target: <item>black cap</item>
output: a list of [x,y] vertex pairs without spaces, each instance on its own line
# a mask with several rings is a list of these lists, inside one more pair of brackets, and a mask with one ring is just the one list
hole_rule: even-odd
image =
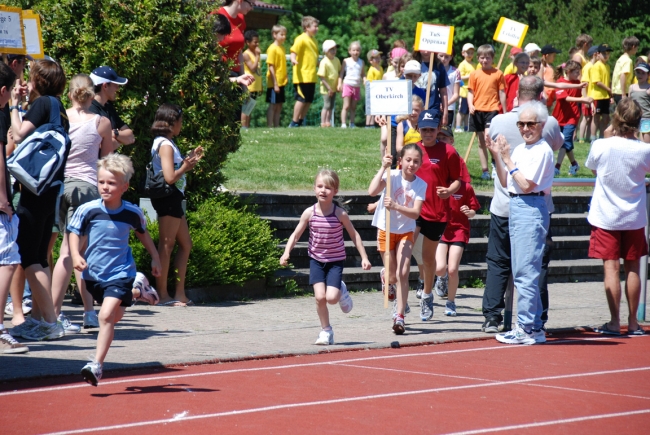
[[125,85],[128,81],[127,79],[119,76],[117,74],[111,67],[107,66],[101,66],[92,71],[90,76],[95,86],[105,83],[114,83],[120,85]]
[[444,125],[440,127],[439,132],[449,137],[454,138],[454,136],[452,128],[448,125]]
[[553,53],[561,53],[561,50],[558,49],[549,44],[547,44],[541,48],[541,54],[544,55],[550,54]]
[[614,50],[608,45],[610,44],[600,44],[597,49],[597,52],[602,53],[607,52],[611,52]]

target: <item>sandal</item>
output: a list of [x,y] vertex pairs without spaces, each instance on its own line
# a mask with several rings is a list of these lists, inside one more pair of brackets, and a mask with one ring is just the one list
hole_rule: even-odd
[[623,335],[619,332],[621,331],[616,331],[609,329],[608,324],[604,323],[602,326],[593,328],[594,332],[601,334],[608,335],[616,336],[620,336]]
[[639,325],[638,329],[631,331],[628,328],[628,335],[637,336],[642,336],[646,334],[645,330],[640,326]]

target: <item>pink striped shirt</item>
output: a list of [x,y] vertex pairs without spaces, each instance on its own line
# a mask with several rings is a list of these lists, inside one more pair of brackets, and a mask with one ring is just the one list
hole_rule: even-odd
[[308,255],[315,260],[322,262],[333,262],[345,260],[346,256],[343,235],[343,226],[336,215],[336,205],[335,203],[333,212],[327,216],[316,215],[316,205],[314,205],[313,213],[309,223],[310,232],[308,250]]

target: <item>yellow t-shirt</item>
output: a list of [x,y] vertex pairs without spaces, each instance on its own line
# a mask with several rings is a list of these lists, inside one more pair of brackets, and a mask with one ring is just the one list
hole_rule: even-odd
[[[462,78],[468,76],[476,69],[474,65],[464,60],[459,64],[458,69]],[[460,89],[459,96],[462,98],[467,98],[468,92],[468,86],[469,79],[463,80],[464,84]]]
[[[259,63],[258,68],[254,71],[250,70],[244,60],[244,67],[245,73],[253,75],[256,80],[250,85],[248,87],[249,92],[261,92],[263,87],[262,82],[261,76],[259,73]],[[246,54],[252,61],[257,56],[249,49],[244,52],[245,56]]]
[[593,66],[593,62],[592,64],[589,60],[583,67],[581,71],[581,82],[585,82],[588,83],[587,88],[587,95],[589,96],[591,91],[592,85],[589,80],[589,71]]
[[307,33],[303,33],[294,39],[294,43],[290,50],[291,52],[296,54],[297,58],[298,64],[293,66],[293,84],[308,83],[316,83],[318,80],[317,71],[318,49],[315,38],[311,37]]
[[627,53],[623,53],[617,61],[614,68],[612,78],[612,94],[622,95],[622,92],[620,80],[620,75],[627,72],[625,83],[626,81],[626,90],[628,91],[634,77],[633,65],[633,61]]
[[580,63],[582,68],[583,67],[584,68],[587,63],[590,63],[586,58],[583,52],[582,51],[578,51],[577,53],[580,57],[581,58]]
[[610,84],[610,70],[608,66],[599,60],[594,65],[588,72],[589,76],[590,90],[592,92],[587,94],[595,100],[602,100],[610,98],[608,92],[595,84],[596,82],[600,82],[609,88]]
[[368,69],[366,77],[368,81],[381,80],[383,76],[384,71],[383,70],[383,66],[378,69],[371,65]]
[[412,128],[407,124],[408,131],[404,134],[404,145],[407,145],[417,143],[421,141],[422,139],[419,131],[413,128]]
[[507,66],[506,67],[504,71],[504,75],[513,74],[517,73],[516,72],[516,66],[515,68],[514,63],[515,62],[511,63]]
[[[288,82],[286,53],[284,47],[278,45],[273,43],[267,48],[267,59],[266,61],[267,65],[273,65],[275,69],[276,79],[279,87],[286,86]],[[273,79],[269,70],[267,72],[267,87],[272,89],[274,86]]]
[[[336,92],[341,66],[340,60],[336,57],[330,59],[326,56],[320,61],[319,68],[317,74],[320,77],[324,78],[330,86],[332,90]],[[324,95],[328,94],[328,90],[323,84],[322,79],[320,82],[320,93]]]

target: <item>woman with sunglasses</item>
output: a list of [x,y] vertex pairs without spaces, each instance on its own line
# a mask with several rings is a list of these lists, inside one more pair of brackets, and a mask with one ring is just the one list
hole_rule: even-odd
[[517,317],[517,326],[511,331],[496,335],[498,341],[508,344],[531,344],[542,343],[546,341],[541,315],[543,310],[541,300],[539,282],[546,239],[550,221],[547,204],[544,197],[550,194],[554,175],[554,161],[552,149],[542,136],[544,126],[548,118],[548,111],[545,105],[537,101],[521,106],[516,126],[525,142],[519,146],[514,146],[511,155],[511,146],[502,134],[494,141],[487,141],[489,149],[493,155],[499,180],[502,186],[508,190],[510,201],[509,229],[511,250],[512,271],[518,294]]

